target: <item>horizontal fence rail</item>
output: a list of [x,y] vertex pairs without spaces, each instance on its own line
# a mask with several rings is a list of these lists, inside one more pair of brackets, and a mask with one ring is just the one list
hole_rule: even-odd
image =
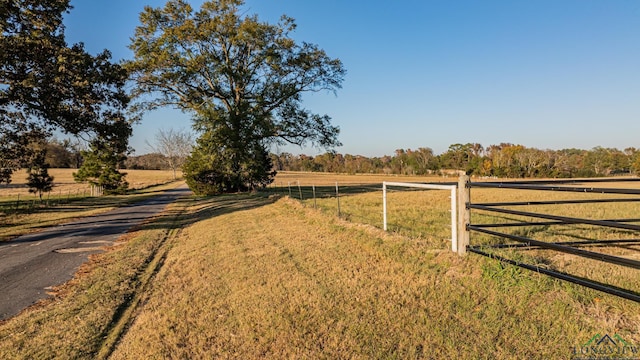
[[553,191],[588,193],[613,194],[621,194],[640,195],[640,189],[631,189],[609,188],[575,187],[554,186],[538,185],[507,183],[490,183],[474,182],[472,187],[497,188],[512,189],[530,190]]
[[637,302],[640,302],[640,295],[614,286],[597,282],[556,271],[546,269],[536,266],[519,262],[499,256],[485,252],[477,248],[470,248],[469,251],[481,255],[496,259],[496,260],[533,271],[541,273],[555,278],[573,283],[596,290]]
[[[590,183],[607,184],[629,182],[640,182],[640,178],[619,178],[577,179],[488,182],[471,182],[468,176],[462,175],[457,183],[421,183],[387,182],[375,184],[351,184],[325,183],[321,185],[301,185],[299,181],[273,184],[273,190],[308,203],[314,207],[337,212],[338,216],[347,219],[355,219],[379,226],[378,213],[370,216],[360,211],[362,206],[370,206],[371,202],[356,203],[346,196],[382,191],[383,230],[387,230],[388,192],[393,191],[447,190],[451,192],[451,249],[463,256],[467,251],[593,289],[634,301],[640,302],[640,291],[633,285],[627,285],[633,290],[564,272],[563,268],[553,269],[545,265],[537,265],[511,259],[499,251],[526,251],[530,250],[549,251],[573,255],[612,266],[622,266],[636,271],[640,269],[640,260],[623,256],[640,243],[640,217],[621,218],[634,212],[625,211],[607,217],[583,216],[582,212],[606,206],[607,203],[618,204],[614,208],[640,202],[640,189],[613,185],[598,187],[584,186]],[[486,201],[472,202],[472,190],[493,189],[501,191],[526,190],[511,201]],[[522,200],[521,194],[532,194],[545,192],[561,192],[576,195],[540,196],[531,200]],[[478,234],[477,245],[470,240],[471,234]],[[471,212],[476,220],[486,217],[488,221],[472,221]],[[575,199],[579,194],[584,194],[589,198]],[[626,284],[634,284],[626,278],[622,281]],[[621,248],[612,253],[611,247]],[[614,278],[605,278],[616,284]],[[523,208],[531,205],[533,210]],[[535,263],[539,260],[528,260]]]
[[[639,182],[640,178],[617,178],[545,180],[497,182],[471,182],[467,176],[462,176],[459,187],[465,187],[458,192],[464,199],[465,209],[461,211],[467,219],[460,227],[466,230],[459,243],[464,240],[468,251],[500,260],[501,261],[594,289],[635,301],[640,303],[640,294],[634,291],[549,269],[508,259],[484,250],[486,248],[498,249],[503,248],[547,249],[635,269],[640,269],[640,261],[633,259],[587,250],[577,246],[607,246],[623,244],[627,245],[640,244],[640,239],[599,239],[575,241],[544,241],[525,236],[510,234],[499,228],[534,226],[556,226],[585,225],[601,228],[616,229],[640,233],[640,218],[614,219],[593,219],[528,211],[516,210],[508,207],[583,204],[629,203],[640,201],[640,189],[579,186],[588,183],[610,183]],[[524,201],[486,202],[472,203],[471,198],[472,188],[484,188],[581,193],[586,194],[606,194],[631,195],[627,198],[615,198],[544,200]],[[510,221],[502,223],[471,223],[471,211],[489,216],[493,214],[512,215],[515,219],[510,217]],[[508,240],[516,243],[505,243],[485,245],[471,245],[468,240],[472,232],[484,234],[495,238]],[[540,219],[544,221],[518,221],[517,218]]]
[[469,204],[469,209],[477,209],[492,212],[523,216],[533,217],[551,220],[555,220],[561,224],[586,224],[606,227],[640,231],[640,225],[636,225],[613,221],[601,220],[593,220],[581,218],[577,218],[545,214],[512,210],[474,204]]

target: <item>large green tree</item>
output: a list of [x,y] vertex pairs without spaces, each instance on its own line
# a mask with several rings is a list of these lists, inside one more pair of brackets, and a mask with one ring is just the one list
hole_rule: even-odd
[[13,170],[24,162],[25,156],[29,156],[28,145],[33,137],[47,138],[55,130],[74,135],[80,135],[88,137],[116,135],[129,138],[131,129],[124,112],[130,99],[124,89],[127,74],[123,67],[110,61],[112,55],[106,50],[95,56],[88,54],[82,44],[67,45],[64,34],[63,17],[71,8],[68,0],[0,0],[0,182],[8,182]]
[[232,191],[244,190],[269,183],[272,179],[271,161],[267,150],[275,143],[308,144],[329,149],[340,144],[337,138],[340,129],[332,125],[328,116],[315,114],[301,106],[304,92],[335,91],[340,88],[345,72],[341,60],[329,58],[325,52],[313,44],[296,42],[289,36],[296,26],[293,19],[283,16],[278,24],[263,22],[254,15],[246,15],[241,8],[243,0],[215,0],[205,2],[199,11],[194,11],[186,0],[171,0],[162,8],[146,7],[140,17],[141,25],[137,28],[130,47],[134,53],[134,60],[127,64],[137,84],[137,94],[143,95],[137,105],[143,111],[165,106],[173,106],[193,115],[195,128],[200,134],[197,144],[185,167],[185,176],[190,183],[205,182],[211,185],[204,188]]

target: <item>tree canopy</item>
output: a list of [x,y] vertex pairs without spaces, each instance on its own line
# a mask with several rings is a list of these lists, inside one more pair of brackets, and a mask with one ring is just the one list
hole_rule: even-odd
[[243,4],[243,0],[215,0],[205,2],[199,11],[194,11],[186,0],[171,0],[162,8],[146,7],[140,16],[141,25],[137,28],[130,47],[134,53],[134,60],[127,65],[137,83],[136,94],[145,96],[139,98],[137,108],[142,111],[165,106],[173,106],[193,115],[194,127],[200,134],[194,153],[199,162],[188,167],[192,173],[186,174],[187,180],[214,181],[221,179],[228,183],[228,191],[242,190],[268,183],[272,177],[268,147],[275,143],[307,144],[327,148],[338,146],[338,127],[332,125],[328,116],[315,114],[302,106],[302,95],[306,92],[328,91],[333,92],[340,88],[345,72],[341,60],[329,58],[318,46],[304,42],[298,43],[289,36],[296,26],[293,19],[285,16],[275,25],[260,21],[256,15],[244,15],[240,8]]
[[10,175],[23,159],[28,150],[28,144],[36,139],[43,139],[51,135],[55,129],[72,135],[105,136],[116,136],[128,139],[131,134],[131,127],[124,113],[130,98],[123,88],[128,77],[124,68],[111,62],[111,54],[106,50],[95,56],[88,54],[81,43],[68,46],[65,40],[63,21],[63,14],[71,10],[69,0],[0,0],[0,169],[0,181],[10,181]]
[[125,179],[126,173],[121,173],[118,169],[119,165],[126,159],[127,145],[127,138],[123,138],[117,135],[109,136],[99,136],[92,140],[89,146],[90,150],[81,152],[84,161],[78,171],[73,173],[74,180],[80,182],[88,182],[93,186],[99,186],[104,190],[104,194],[121,194],[125,192],[129,184]]

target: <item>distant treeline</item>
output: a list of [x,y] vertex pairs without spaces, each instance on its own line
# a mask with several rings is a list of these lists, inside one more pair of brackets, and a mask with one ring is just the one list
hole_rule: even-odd
[[271,154],[275,170],[322,172],[394,174],[413,175],[442,174],[457,170],[465,170],[468,174],[478,176],[519,178],[530,177],[550,177],[554,178],[589,177],[636,174],[640,172],[640,149],[628,148],[621,150],[613,148],[596,147],[590,150],[573,149],[551,150],[543,150],[507,143],[485,147],[476,143],[452,144],[445,153],[437,155],[428,147],[411,150],[398,149],[393,156],[373,157],[334,153],[326,153],[318,156],[294,155],[289,153]]
[[[79,168],[82,164],[83,160],[82,153],[86,148],[84,144],[78,141],[72,141],[71,139],[59,140],[54,138],[46,141],[46,163],[52,168]],[[138,156],[130,156],[119,165],[120,169],[168,170],[171,169],[165,156],[158,153],[151,153]]]
[[[360,173],[417,175],[442,174],[457,170],[463,170],[472,175],[516,178],[531,177],[552,177],[556,178],[589,177],[640,174],[640,149],[632,148],[620,149],[598,147],[588,150],[575,149],[543,150],[507,143],[485,147],[478,143],[452,144],[445,153],[436,155],[431,148],[399,149],[392,155],[373,157],[328,152],[317,156],[295,155],[289,153],[271,154],[274,170],[285,171],[333,172],[355,174]],[[53,139],[47,143],[47,161],[52,168],[78,168],[82,163],[82,146],[69,140],[60,141]],[[138,156],[130,156],[119,166],[124,169],[169,170],[170,167],[165,156],[157,152]]]

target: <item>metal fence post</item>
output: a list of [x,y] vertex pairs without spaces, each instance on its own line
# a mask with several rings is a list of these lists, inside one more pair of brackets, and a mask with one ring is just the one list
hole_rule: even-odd
[[317,209],[316,194],[315,185],[312,185],[313,196],[314,202],[314,209]]
[[387,188],[386,183],[387,182],[383,181],[383,230],[387,232]]
[[339,191],[338,182],[336,182],[336,189],[337,207],[337,212],[339,218],[341,216],[340,203]]

